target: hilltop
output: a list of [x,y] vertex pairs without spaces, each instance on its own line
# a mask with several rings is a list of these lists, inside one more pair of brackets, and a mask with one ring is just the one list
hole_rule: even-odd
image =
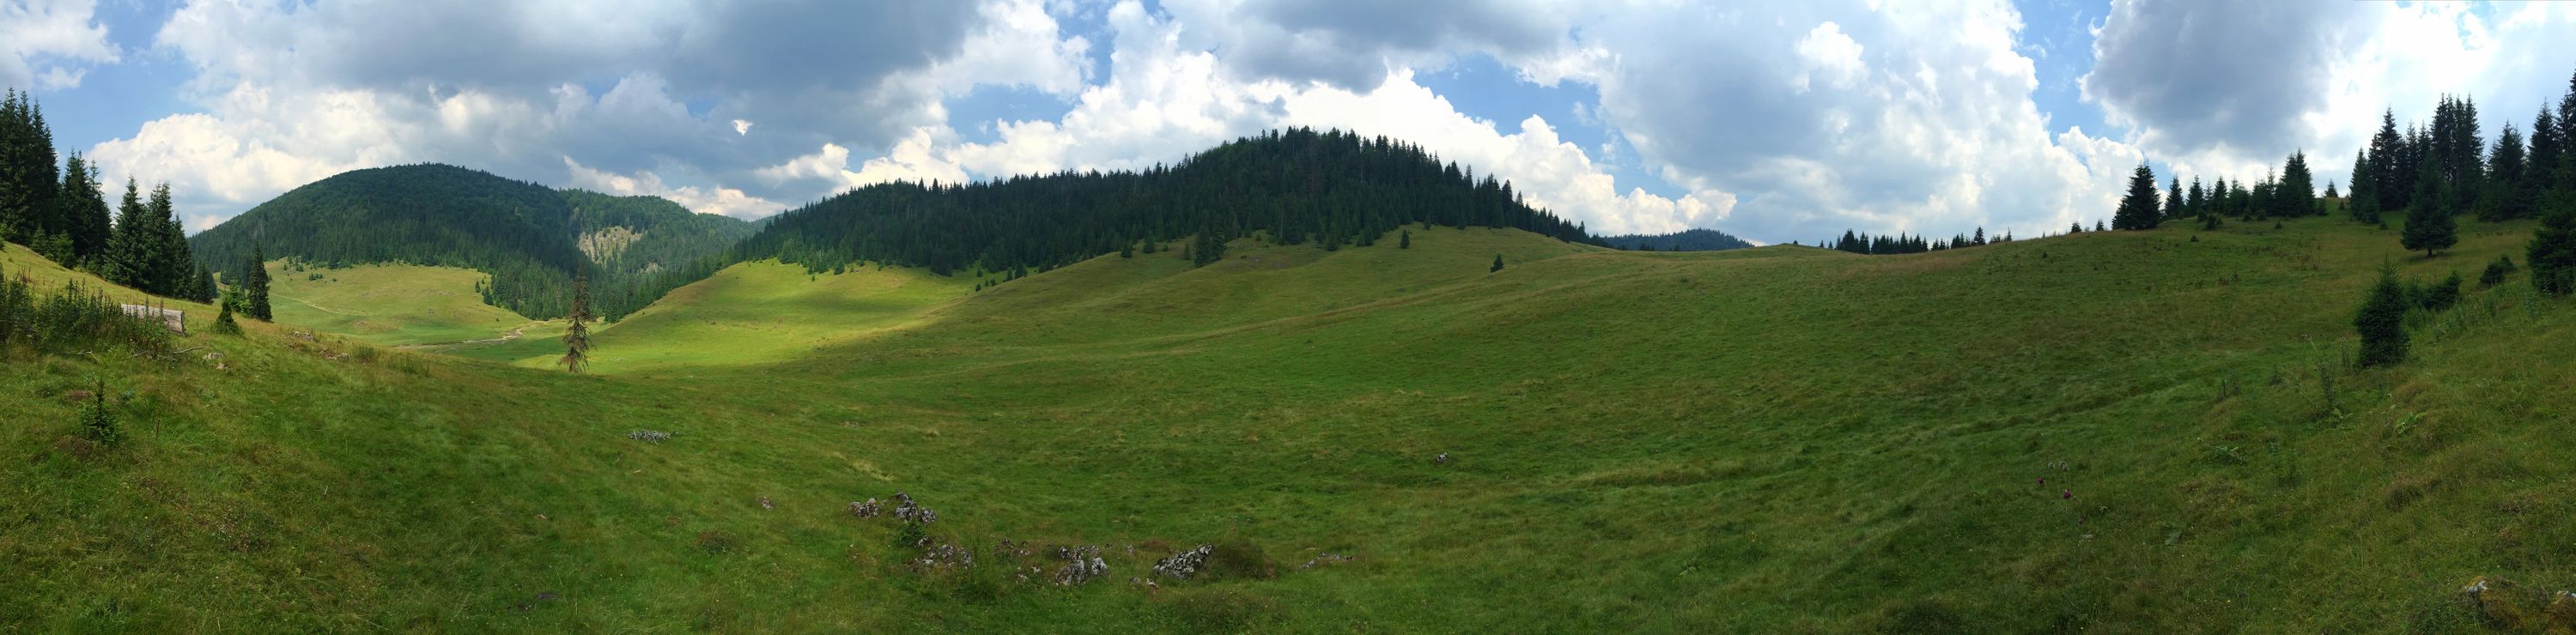
[[296,188],[189,239],[191,249],[203,265],[236,280],[255,243],[270,259],[329,269],[369,263],[464,268],[489,276],[472,291],[489,304],[530,317],[559,317],[565,309],[565,294],[576,272],[593,271],[599,313],[619,317],[651,302],[670,287],[693,281],[720,266],[710,260],[756,230],[751,223],[716,215],[693,213],[667,200],[654,197],[617,197],[579,190],[558,190],[456,166],[426,164],[355,170]]
[[[1792,245],[1702,253],[1624,253],[1507,229],[1440,227],[1336,249],[1238,239],[1204,267],[1171,250],[1097,256],[1001,283],[885,264],[818,272],[765,261],[737,264],[600,333],[598,377],[391,350],[254,323],[247,340],[192,335],[185,361],[13,356],[0,403],[30,421],[0,439],[0,473],[21,492],[0,497],[0,548],[14,564],[0,586],[37,590],[0,609],[0,622],[50,629],[233,626],[482,630],[648,629],[1259,630],[2183,630],[2220,623],[2258,630],[2454,629],[2477,623],[2455,592],[2482,575],[2540,590],[2576,585],[2563,491],[2576,477],[2559,446],[2576,332],[2567,301],[2536,298],[2519,277],[2415,319],[2416,357],[2393,369],[2351,370],[2351,311],[2383,260],[2424,281],[2520,250],[2530,223],[2476,224],[2441,258],[2400,255],[2389,231],[2329,218],[2263,226],[2094,233],[1912,255],[1870,257]],[[135,434],[106,453],[72,451],[69,393],[104,379]],[[920,544],[891,519],[851,517],[848,504],[901,491],[940,513]],[[1051,545],[1103,545],[1106,578],[1059,589]],[[1141,587],[1156,561],[1199,544],[1218,545],[1215,574]],[[6,275],[71,278],[11,246]]]
[[1717,230],[1695,228],[1678,232],[1655,235],[1634,234],[1604,237],[1600,242],[1620,249],[1662,251],[1713,251],[1754,247],[1751,243]]

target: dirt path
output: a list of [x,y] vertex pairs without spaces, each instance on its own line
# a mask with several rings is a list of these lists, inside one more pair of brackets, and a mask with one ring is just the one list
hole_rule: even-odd
[[402,349],[441,349],[451,347],[473,346],[504,343],[522,338],[527,327],[523,325],[512,329],[500,337],[495,338],[438,343],[412,344],[397,346]]

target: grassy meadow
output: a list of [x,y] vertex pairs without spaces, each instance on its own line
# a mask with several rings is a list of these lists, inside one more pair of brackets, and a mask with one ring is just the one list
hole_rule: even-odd
[[[1194,270],[1174,252],[1103,257],[992,287],[895,268],[816,276],[779,263],[743,263],[598,332],[594,375],[545,370],[556,345],[540,334],[448,355],[377,347],[485,322],[416,320],[372,338],[352,321],[287,310],[240,338],[190,335],[183,359],[10,356],[0,382],[0,579],[0,630],[940,631],[1589,632],[2461,631],[2483,629],[2456,592],[2479,575],[2510,579],[2533,593],[2576,587],[2576,486],[2576,312],[2569,300],[2535,298],[2521,275],[2416,321],[2414,359],[2393,369],[2351,370],[2353,310],[2384,262],[2417,281],[2477,272],[2501,253],[2520,259],[2531,225],[2464,222],[2460,247],[2430,260],[2398,249],[2394,232],[2320,217],[2287,223],[2092,233],[1917,255],[1869,257],[1791,245],[1705,253],[1618,253],[1507,230],[1438,228],[1338,251],[1237,242],[1224,261]],[[930,542],[971,548],[973,568],[923,568],[895,520],[852,518],[848,504],[903,491],[940,512]],[[90,447],[73,436],[74,392],[104,385],[133,437],[121,447]],[[1100,545],[1110,573],[1084,586],[1056,587],[1049,545]],[[1140,585],[1157,559],[1202,543],[1221,546],[1213,573]],[[11,245],[0,266],[49,283],[78,277]],[[383,287],[441,288],[426,276],[397,275]],[[639,428],[672,433],[659,444],[627,438]]]
[[461,268],[382,264],[356,265],[338,269],[290,266],[285,260],[266,263],[272,280],[271,307],[277,321],[347,336],[365,342],[382,345],[423,345],[503,338],[515,328],[531,325],[532,321],[506,309],[483,303],[474,285],[488,277],[481,273]]

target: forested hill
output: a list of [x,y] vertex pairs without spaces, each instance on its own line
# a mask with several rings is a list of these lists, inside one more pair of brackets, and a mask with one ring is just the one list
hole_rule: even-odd
[[460,167],[429,164],[355,170],[300,187],[190,239],[192,252],[209,268],[236,280],[256,244],[269,259],[295,259],[319,266],[390,262],[461,267],[483,271],[492,277],[483,290],[486,301],[533,318],[561,316],[574,272],[587,268],[595,278],[594,301],[602,315],[616,317],[639,308],[672,287],[703,276],[719,252],[753,231],[751,224],[719,216],[694,214],[666,200],[649,197],[615,197],[582,191],[562,191]]
[[1013,178],[966,185],[879,184],[853,190],[781,215],[735,250],[741,260],[774,257],[820,271],[866,262],[925,267],[934,272],[1045,270],[1107,253],[1195,236],[1224,240],[1257,234],[1277,244],[1312,244],[1324,249],[1367,244],[1407,223],[1518,228],[1567,241],[1594,242],[1583,227],[1523,203],[1508,184],[1399,141],[1344,132],[1291,129],[1233,141],[1169,165],[1136,172],[1087,172]]
[[1754,247],[1751,243],[1726,233],[1711,229],[1695,228],[1679,232],[1656,235],[1622,235],[1602,238],[1601,242],[1610,247],[1626,250],[1680,251],[1714,251]]

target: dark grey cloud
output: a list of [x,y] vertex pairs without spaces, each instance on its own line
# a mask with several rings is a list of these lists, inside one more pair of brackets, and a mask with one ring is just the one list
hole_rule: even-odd
[[1320,82],[1357,91],[1371,90],[1385,81],[1388,59],[1416,64],[1464,53],[1483,53],[1505,58],[1546,53],[1558,47],[1566,38],[1565,4],[1510,0],[1433,0],[1379,1],[1247,0],[1233,7],[1221,2],[1182,0],[1165,3],[1165,8],[1209,40],[1230,69],[1249,77]]
[[2224,0],[2119,0],[2095,39],[2096,66],[2082,79],[2084,97],[2162,136],[2160,140],[2188,150],[2224,145],[2266,156],[2288,153],[2303,133],[2295,123],[2302,114],[2322,110],[2330,93],[2328,61],[2361,36],[2357,31],[2365,3],[2236,2]]

